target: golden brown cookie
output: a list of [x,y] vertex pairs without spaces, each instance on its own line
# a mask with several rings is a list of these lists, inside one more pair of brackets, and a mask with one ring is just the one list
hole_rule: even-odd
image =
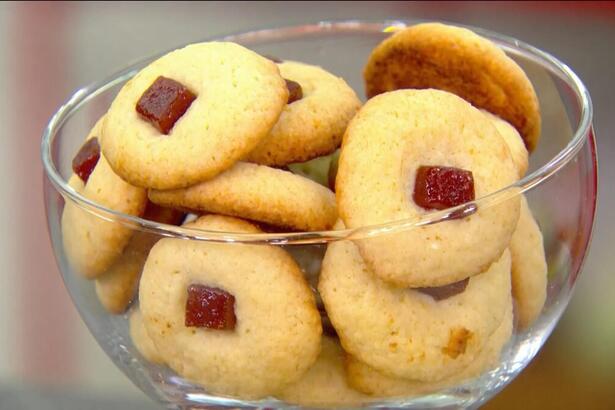
[[[470,104],[453,94],[438,90],[398,90],[377,96],[368,101],[350,123],[343,142],[336,181],[336,195],[340,217],[348,228],[358,228],[397,221],[417,221],[433,212],[451,207],[446,201],[452,200],[463,203],[480,198],[513,184],[518,179],[518,173],[506,144],[488,118]],[[497,204],[481,207],[469,215],[458,213],[459,217],[426,226],[408,228],[398,232],[378,235],[356,240],[365,261],[380,278],[401,287],[438,286],[453,283],[484,271],[500,256],[509,243],[519,217],[519,197],[513,197]],[[445,177],[453,169],[452,176],[441,183],[427,184],[428,178],[422,178],[424,167],[441,168]],[[438,203],[434,206],[422,200],[434,193]],[[457,192],[459,186],[470,189]],[[417,192],[427,192],[417,198]]]
[[[301,378],[314,362],[320,352],[321,323],[312,292],[306,283],[298,266],[289,254],[280,248],[269,245],[250,245],[231,243],[211,243],[203,241],[164,238],[151,249],[145,265],[139,287],[139,299],[146,329],[165,363],[182,377],[202,385],[208,393],[243,398],[260,398],[276,393]],[[207,215],[186,227],[228,232],[259,233],[258,229],[245,221],[223,216]]]
[[413,88],[417,89],[434,88],[454,93],[478,107],[486,110],[500,117],[515,126],[523,138],[530,153],[536,146],[540,136],[541,120],[538,100],[534,88],[521,67],[492,42],[467,29],[438,23],[423,23],[396,32],[380,44],[372,51],[364,71],[367,96],[372,97],[381,93],[403,88]]
[[533,217],[526,198],[522,195],[521,212],[517,228],[511,240],[510,247],[512,259],[512,292],[516,302],[516,311],[519,329],[525,329],[531,325],[540,314],[546,300],[547,284],[547,266],[541,231]]
[[438,381],[458,373],[476,359],[501,323],[512,303],[510,292],[510,255],[508,251],[486,271],[470,278],[466,288],[461,292],[440,301],[418,290],[396,288],[381,280],[369,270],[352,241],[345,240],[331,243],[328,247],[323,264],[318,288],[330,319],[338,334],[343,347],[347,352],[380,371],[393,376],[424,381]]
[[356,389],[366,394],[377,397],[408,397],[431,393],[444,389],[450,388],[479,376],[484,372],[497,366],[503,346],[508,342],[512,333],[513,324],[512,303],[507,309],[506,314],[501,324],[489,338],[484,348],[469,365],[458,373],[436,382],[423,382],[395,377],[383,373],[349,355],[346,361],[346,371],[349,384]]
[[[108,221],[83,209],[71,201],[67,200],[63,211],[61,223],[62,227],[62,238],[67,259],[74,271],[78,274],[91,279],[101,275],[119,258],[134,232],[131,228],[115,221]],[[140,216],[144,211],[147,201],[147,195],[144,189],[132,186],[124,181],[113,172],[102,152],[97,160],[93,158],[93,171],[87,173],[86,184],[79,175],[73,174],[69,180],[69,185],[83,196],[103,206],[118,212],[135,216]],[[103,119],[101,118],[89,133],[87,141],[99,137]]]
[[296,82],[301,87],[302,95],[300,99],[286,105],[276,124],[271,131],[250,154],[246,160],[264,165],[279,166],[305,161],[331,153],[341,144],[342,137],[348,123],[362,105],[355,93],[343,79],[335,76],[320,67],[291,61],[286,61],[277,65],[283,78]]
[[484,110],[481,110],[492,122],[498,131],[500,135],[505,141],[511,153],[513,160],[518,171],[518,176],[520,180],[527,173],[529,158],[529,154],[521,137],[516,129],[510,124],[504,120]]
[[140,354],[147,360],[155,364],[164,364],[164,361],[146,330],[143,321],[143,317],[138,306],[136,306],[130,314],[129,321],[129,331],[133,344]]
[[355,407],[368,400],[369,398],[350,387],[347,382],[344,367],[344,360],[345,354],[336,338],[325,336],[322,339],[322,346],[320,355],[314,364],[303,377],[293,384],[285,388],[277,397],[285,402],[308,407]]
[[177,207],[198,212],[210,212],[244,218],[285,228],[309,231],[329,229],[333,226],[337,217],[337,212],[334,194],[328,189],[315,182],[287,171],[249,163],[240,162],[214,179],[186,188],[166,191],[150,190],[149,197],[152,202],[169,207]]
[[[101,147],[115,172],[133,185],[151,188],[166,189],[185,187],[211,178],[230,167],[238,160],[246,156],[269,133],[287,102],[288,91],[275,63],[237,44],[220,42],[211,42],[190,45],[167,54],[144,68],[119,91],[108,112],[103,127]],[[161,117],[159,121],[146,119]]]
[[[136,231],[125,248],[118,260],[103,274],[97,277],[95,289],[99,300],[108,312],[115,314],[124,312],[137,292],[139,279],[147,256],[151,248],[161,237],[153,233],[141,231]],[[173,209],[161,207],[149,202],[142,218],[161,223],[177,225],[181,223],[184,213]]]

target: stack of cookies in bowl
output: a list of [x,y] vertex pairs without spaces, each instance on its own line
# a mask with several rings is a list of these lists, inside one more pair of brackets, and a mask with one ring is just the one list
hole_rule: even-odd
[[[533,87],[521,68],[493,43],[465,29],[428,22],[395,32],[373,50],[363,71],[368,101],[363,105],[353,89],[341,78],[308,62],[284,61],[262,56],[235,43],[214,42],[194,44],[172,52],[151,63],[124,85],[103,117],[94,126],[74,159],[70,185],[81,195],[116,212],[189,229],[255,235],[267,232],[303,232],[341,230],[350,233],[399,221],[413,223],[412,229],[382,229],[379,235],[356,235],[329,243],[317,262],[316,283],[311,287],[297,251],[270,244],[231,243],[165,238],[97,218],[71,202],[64,205],[62,231],[67,258],[75,272],[94,281],[98,298],[109,314],[126,315],[135,347],[151,365],[165,366],[211,394],[244,399],[276,398],[301,405],[350,405],[385,397],[412,397],[463,383],[496,366],[502,350],[516,329],[528,328],[541,311],[546,295],[546,266],[541,234],[524,197],[518,193],[485,207],[478,200],[514,184],[527,172],[529,155],[540,139],[540,113]],[[313,163],[326,164],[325,172],[309,172]]]

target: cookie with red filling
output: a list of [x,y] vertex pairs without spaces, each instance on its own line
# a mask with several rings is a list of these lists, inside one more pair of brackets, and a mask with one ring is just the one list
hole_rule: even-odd
[[[67,258],[74,272],[87,278],[94,278],[106,272],[122,254],[134,232],[131,228],[116,222],[108,221],[83,209],[71,201],[67,199],[63,212],[61,221],[64,249]],[[83,196],[102,206],[128,215],[142,216],[147,202],[146,190],[131,185],[114,173],[96,142],[100,140],[103,117],[95,124],[82,147],[74,157],[73,166],[74,173],[69,180],[69,185]]]
[[470,202],[506,187],[518,180],[518,173],[507,145],[489,119],[472,105],[453,94],[437,90],[399,90],[379,95],[368,101],[350,123],[343,142],[336,180],[336,195],[339,215],[349,229],[404,220],[417,222],[435,212],[449,212],[445,221],[355,240],[359,250],[374,273],[386,281],[401,287],[433,287],[457,282],[484,271],[499,258],[509,243],[519,217],[519,197],[513,197],[484,208],[477,207]]
[[[268,245],[256,245],[221,243],[165,238],[156,243],[150,252],[142,274],[139,290],[140,307],[147,332],[164,362],[182,377],[202,385],[208,393],[243,398],[261,398],[278,392],[301,377],[315,361],[320,350],[322,328],[314,297],[299,268],[290,255],[280,248]],[[207,215],[185,227],[218,231],[246,233],[260,233],[258,229],[247,222],[229,217]]]
[[287,86],[275,63],[237,44],[221,42],[211,42],[190,45],[169,53],[150,64],[124,85],[112,103],[103,126],[102,150],[115,172],[131,184],[142,187],[164,189],[185,187],[211,178],[223,171],[248,154],[269,133],[286,105],[288,97]]
[[270,132],[247,157],[248,161],[271,166],[281,166],[293,163],[302,162],[331,153],[337,149],[341,143],[344,132],[349,122],[361,106],[361,102],[353,90],[343,79],[332,74],[320,67],[292,61],[286,61],[278,65],[281,75],[286,79],[292,81],[291,93],[294,97],[285,107],[277,122]]

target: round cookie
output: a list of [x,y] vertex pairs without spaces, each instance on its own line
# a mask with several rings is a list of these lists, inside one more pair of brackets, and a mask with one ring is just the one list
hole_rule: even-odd
[[[415,221],[432,212],[418,205],[413,198],[418,169],[422,166],[439,166],[460,168],[473,174],[473,189],[476,200],[516,182],[518,174],[507,145],[485,115],[465,101],[451,93],[437,90],[399,90],[376,96],[366,103],[348,127],[343,144],[336,179],[336,195],[340,216],[348,228],[356,228],[402,220]],[[439,286],[456,282],[483,271],[499,258],[509,242],[518,220],[519,212],[519,198],[513,197],[499,203],[479,208],[471,215],[438,223],[356,240],[362,255],[375,274],[400,287]]]
[[346,359],[346,372],[349,384],[356,389],[368,395],[379,397],[407,397],[431,393],[453,387],[476,377],[498,365],[502,349],[511,337],[513,325],[512,303],[507,309],[503,321],[487,341],[485,347],[469,365],[458,373],[436,382],[423,382],[389,376],[379,371],[349,355]]
[[164,360],[156,348],[152,340],[148,334],[143,321],[143,317],[138,306],[131,312],[129,319],[129,331],[133,344],[140,354],[147,360],[155,364],[164,364]]
[[344,370],[344,358],[345,354],[340,345],[338,340],[332,337],[323,336],[321,352],[314,364],[303,377],[293,384],[285,388],[277,397],[285,402],[308,407],[355,407],[368,400],[368,397],[349,387]]
[[[140,306],[146,329],[165,363],[180,375],[203,386],[208,393],[243,398],[259,398],[276,393],[302,376],[314,362],[319,354],[322,329],[314,298],[294,260],[283,250],[273,246],[162,239],[151,250],[143,271],[139,291]],[[234,311],[237,320],[234,330],[221,330],[186,326],[187,288],[195,283],[224,290],[234,296]],[[229,217],[207,215],[186,226],[193,228],[233,232],[256,233],[261,232],[249,223]]]
[[339,241],[329,245],[323,264],[318,288],[331,321],[339,336],[344,350],[378,370],[392,376],[423,381],[437,381],[458,373],[474,361],[504,318],[506,311],[512,303],[510,292],[510,255],[508,251],[484,273],[471,277],[464,291],[446,299],[437,301],[420,291],[393,287],[372,274],[362,259],[356,246],[350,241]]
[[521,212],[517,228],[511,240],[510,247],[512,262],[512,293],[516,303],[516,311],[519,329],[525,329],[531,325],[541,312],[546,299],[547,285],[547,266],[541,231],[533,217],[526,198],[522,195],[521,206]]
[[529,156],[527,149],[524,144],[523,140],[517,131],[512,125],[498,117],[484,110],[481,110],[491,121],[507,144],[512,156],[513,161],[518,171],[518,176],[520,180],[526,173],[528,168]]
[[[122,254],[114,264],[104,273],[96,278],[95,288],[98,299],[108,312],[115,314],[119,314],[125,311],[136,294],[138,287],[138,281],[148,254],[152,246],[160,239],[159,235],[141,231],[136,231],[125,248]],[[149,202],[142,218],[166,224],[178,225],[185,216],[182,212],[172,209],[161,207]]]
[[[162,189],[185,187],[211,178],[223,171],[248,154],[269,133],[286,104],[288,91],[275,63],[235,43],[210,42],[191,45],[174,51],[153,62],[142,70],[122,88],[109,109],[103,127],[102,150],[117,174],[134,185]],[[135,107],[144,94],[160,76],[176,81],[197,96],[166,135],[140,116]]]
[[343,79],[335,76],[320,67],[291,61],[286,61],[277,65],[283,78],[294,81],[300,85],[303,95],[301,99],[286,105],[277,122],[270,132],[249,155],[246,160],[264,165],[279,166],[297,162],[302,162],[331,153],[338,148],[347,125],[362,104],[355,93]]
[[[87,278],[92,279],[102,274],[119,258],[132,235],[134,230],[117,222],[108,221],[83,209],[71,201],[67,199],[63,212],[61,220],[63,244],[67,259],[75,272]],[[144,211],[147,201],[147,195],[144,189],[132,186],[124,181],[113,172],[105,157],[101,154],[85,185],[80,177],[74,174],[69,178],[69,185],[83,196],[103,206],[116,211],[135,216],[140,216]],[[89,133],[87,139],[99,137],[103,119],[101,118]]]
[[492,42],[467,29],[438,23],[423,23],[398,31],[378,45],[372,52],[364,70],[367,97],[372,97],[384,92],[405,88],[425,89],[434,88],[452,92],[476,106],[497,115],[513,125],[518,130],[530,152],[536,147],[540,136],[541,120],[538,100],[534,88],[521,67]]
[[337,212],[334,193],[317,183],[287,171],[249,163],[240,162],[214,179],[186,188],[166,191],[150,190],[149,197],[152,202],[165,206],[182,208],[200,212],[209,212],[239,217],[290,229],[311,231],[328,229],[332,227],[337,217]]

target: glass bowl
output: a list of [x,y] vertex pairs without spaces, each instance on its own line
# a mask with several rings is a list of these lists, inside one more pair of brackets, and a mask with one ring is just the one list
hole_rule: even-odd
[[[477,407],[495,394],[520,373],[542,346],[567,306],[589,245],[595,215],[597,188],[597,168],[596,147],[592,130],[592,104],[586,88],[572,70],[552,56],[518,40],[477,28],[471,28],[498,45],[524,68],[535,87],[542,110],[542,135],[539,145],[530,158],[530,167],[526,176],[512,186],[474,201],[478,209],[498,206],[524,193],[543,234],[548,271],[547,298],[539,318],[526,330],[515,329],[496,366],[478,377],[460,384],[413,397],[367,399],[350,407],[423,408],[452,408]],[[61,219],[65,205],[76,206],[100,224],[120,225],[149,238],[152,243],[161,238],[214,242],[230,247],[250,245],[281,247],[292,254],[314,289],[326,247],[338,241],[381,239],[403,240],[403,233],[429,225],[443,223],[455,212],[463,211],[467,206],[431,213],[417,220],[405,220],[350,230],[315,232],[244,234],[208,231],[163,224],[116,212],[81,196],[67,182],[71,174],[71,161],[95,121],[103,114],[122,85],[157,56],[153,56],[121,71],[100,82],[78,90],[54,115],[44,133],[42,143],[42,159],[47,177],[44,185],[49,232],[57,261],[65,284],[82,318],[102,348],[119,368],[148,396],[170,408],[284,408],[297,406],[274,398],[247,400],[210,395],[201,387],[183,378],[165,366],[149,363],[136,349],[129,334],[128,312],[109,314],[97,299],[94,284],[70,266],[62,240]],[[418,23],[413,21],[340,21],[256,31],[228,36],[223,39],[242,44],[262,54],[320,65],[345,79],[363,97],[362,69],[371,50],[396,27]]]

